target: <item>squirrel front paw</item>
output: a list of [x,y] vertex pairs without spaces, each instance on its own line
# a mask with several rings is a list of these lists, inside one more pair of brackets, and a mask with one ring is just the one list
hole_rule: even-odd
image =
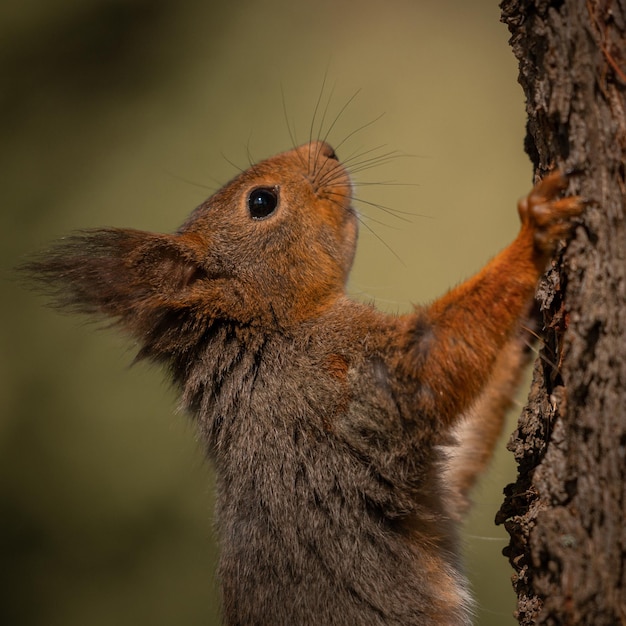
[[556,170],[547,175],[535,185],[529,195],[518,203],[518,210],[522,224],[522,231],[527,229],[532,233],[533,243],[536,251],[543,256],[548,256],[552,254],[560,240],[566,239],[570,236],[575,224],[572,218],[580,215],[584,207],[584,203],[579,196],[557,197],[567,187],[567,178],[560,171]]

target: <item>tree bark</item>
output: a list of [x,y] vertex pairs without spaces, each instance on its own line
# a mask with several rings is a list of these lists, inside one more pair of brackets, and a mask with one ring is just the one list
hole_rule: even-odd
[[526,94],[528,119],[526,149],[539,176],[556,166],[571,173],[570,193],[579,194],[589,203],[574,238],[547,274],[537,293],[544,320],[543,344],[536,365],[529,399],[509,446],[518,461],[518,482],[508,486],[497,521],[504,524],[512,538],[505,552],[515,570],[513,581],[518,597],[517,618],[521,624],[592,624],[596,626],[626,624],[626,226],[625,222],[626,176],[626,3],[622,0],[504,0],[500,6],[511,33],[511,45],[520,65],[519,80]]

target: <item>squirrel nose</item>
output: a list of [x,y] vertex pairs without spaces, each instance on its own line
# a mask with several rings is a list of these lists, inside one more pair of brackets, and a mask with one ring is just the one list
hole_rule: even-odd
[[333,148],[330,144],[325,141],[317,141],[315,142],[311,142],[310,147],[311,152],[318,155],[334,160],[338,161],[338,158]]
[[323,142],[321,151],[323,155],[330,159],[338,161],[338,158],[333,148],[329,143]]

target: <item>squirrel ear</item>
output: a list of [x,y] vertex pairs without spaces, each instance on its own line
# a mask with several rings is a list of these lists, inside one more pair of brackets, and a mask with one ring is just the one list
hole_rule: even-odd
[[197,280],[207,276],[205,271],[196,260],[192,248],[186,245],[182,235],[155,235],[147,233],[148,238],[132,252],[129,259],[131,272],[136,272],[138,279],[143,279],[155,292],[165,300],[170,299],[181,302],[184,298],[184,291]]
[[45,291],[52,295],[56,305],[78,312],[114,317],[123,326],[136,333],[144,331],[147,320],[155,310],[164,308],[185,309],[185,290],[194,282],[206,274],[195,260],[192,248],[185,245],[183,236],[157,234],[127,229],[103,229],[79,232],[58,242],[54,247],[20,269],[30,276]]

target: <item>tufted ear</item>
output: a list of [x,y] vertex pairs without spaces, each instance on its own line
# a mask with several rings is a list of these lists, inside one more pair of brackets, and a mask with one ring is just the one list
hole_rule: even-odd
[[110,317],[133,334],[141,338],[154,327],[157,317],[165,311],[182,311],[192,305],[188,294],[192,284],[206,276],[196,259],[191,245],[180,235],[165,235],[127,229],[103,229],[79,232],[59,241],[50,249],[20,268],[40,287],[52,296],[55,305],[77,312]]

